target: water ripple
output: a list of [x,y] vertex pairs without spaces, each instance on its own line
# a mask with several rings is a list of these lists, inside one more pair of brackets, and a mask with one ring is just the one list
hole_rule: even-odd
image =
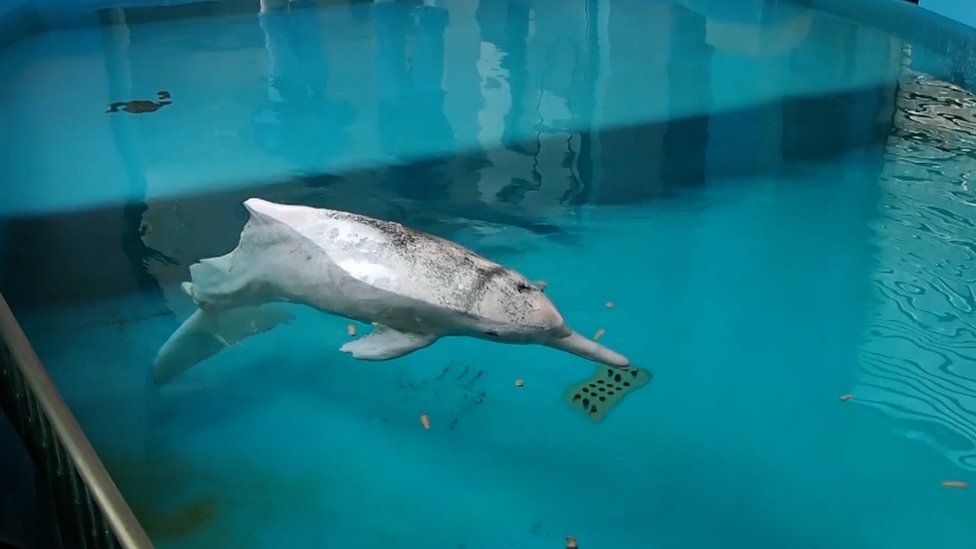
[[893,417],[914,425],[904,436],[927,443],[962,468],[976,470],[976,256],[976,192],[969,186],[976,168],[976,96],[956,86],[907,70],[900,84],[895,116],[895,129],[889,137],[885,170],[881,176],[882,206],[873,227],[877,256],[874,286],[878,306],[867,337],[861,348],[857,401],[876,408]]

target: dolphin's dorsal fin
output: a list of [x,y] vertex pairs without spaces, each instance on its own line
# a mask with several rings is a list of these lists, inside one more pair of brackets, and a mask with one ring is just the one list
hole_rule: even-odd
[[435,342],[438,336],[402,332],[382,325],[377,325],[371,333],[363,337],[347,343],[341,347],[340,351],[350,353],[356,358],[362,360],[380,361],[401,357],[428,346]]

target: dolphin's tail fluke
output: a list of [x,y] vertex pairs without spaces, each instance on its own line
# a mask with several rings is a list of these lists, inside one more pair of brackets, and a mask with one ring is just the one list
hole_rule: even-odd
[[[154,383],[158,385],[164,384],[203,361],[217,354],[224,348],[237,343],[248,337],[268,331],[280,324],[288,323],[294,318],[292,314],[283,308],[271,305],[241,307],[218,313],[210,313],[198,308],[170,337],[158,351],[151,376]],[[184,285],[184,290],[192,294],[192,287]]]

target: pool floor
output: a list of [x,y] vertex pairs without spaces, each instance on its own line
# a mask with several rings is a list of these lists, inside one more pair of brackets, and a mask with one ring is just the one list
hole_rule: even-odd
[[[976,532],[968,516],[969,491],[942,488],[942,480],[974,480],[974,474],[909,434],[905,424],[858,403],[862,388],[882,382],[858,368],[880,344],[871,326],[893,320],[873,289],[868,237],[885,234],[856,223],[823,224],[815,221],[842,188],[829,179],[859,169],[853,163],[776,184],[808,191],[775,194],[767,181],[730,180],[721,192],[660,206],[590,211],[575,248],[542,242],[532,255],[496,258],[550,284],[547,289],[568,320],[584,334],[605,328],[604,342],[655,373],[653,382],[630,395],[597,425],[566,405],[565,390],[594,372],[591,363],[549,349],[450,339],[393,362],[363,364],[337,351],[348,338],[345,321],[296,306],[296,321],[226,351],[158,392],[142,389],[153,354],[177,323],[166,304],[141,295],[23,318],[41,354],[147,527],[162,547],[333,544],[349,547],[553,547],[568,533],[592,547],[833,547],[953,546]],[[936,425],[915,422],[912,432],[943,434]],[[421,428],[420,414],[431,417],[431,430]],[[874,389],[870,399],[893,398]]]

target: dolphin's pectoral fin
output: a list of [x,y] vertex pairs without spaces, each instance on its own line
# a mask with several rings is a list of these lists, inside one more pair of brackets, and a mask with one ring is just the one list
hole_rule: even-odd
[[378,361],[401,357],[432,344],[438,336],[401,332],[385,326],[379,325],[369,335],[344,344],[339,351],[351,353],[356,359]]
[[602,421],[608,412],[614,407],[628,394],[649,382],[653,376],[652,372],[639,368],[632,367],[626,368],[618,368],[607,366],[602,366],[593,377],[571,388],[567,394],[567,399],[573,408],[583,413],[596,422]]

